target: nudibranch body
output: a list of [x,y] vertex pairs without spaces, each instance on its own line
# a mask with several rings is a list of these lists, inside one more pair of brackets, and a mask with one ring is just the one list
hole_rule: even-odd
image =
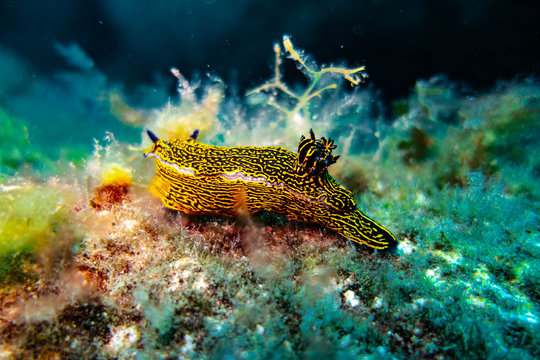
[[336,181],[328,172],[327,167],[339,158],[330,154],[336,147],[331,139],[317,139],[311,130],[309,138],[301,137],[297,154],[279,147],[254,147],[250,146],[224,147],[203,144],[196,141],[198,130],[185,140],[177,139],[163,140],[147,131],[154,144],[144,155],[155,159],[157,175],[150,184],[150,192],[161,200],[166,207],[189,214],[236,216],[243,211],[253,214],[268,211],[284,215],[289,220],[320,224],[355,242],[377,249],[391,249],[397,242],[391,233],[358,210],[351,193]]

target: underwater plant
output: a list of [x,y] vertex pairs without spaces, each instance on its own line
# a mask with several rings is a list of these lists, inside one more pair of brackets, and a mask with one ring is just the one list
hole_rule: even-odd
[[74,201],[75,194],[69,187],[58,183],[55,179],[51,179],[47,184],[41,184],[30,181],[22,181],[0,184],[0,284],[22,279],[33,274],[32,267],[40,257],[41,253],[47,252],[47,249],[53,249],[75,241],[75,233],[70,216],[70,209]]
[[0,108],[0,127],[2,130],[2,138],[0,142],[0,178],[3,173],[8,173],[18,169],[22,165],[34,165],[38,162],[39,156],[37,151],[32,147],[28,137],[28,130],[26,124],[19,119],[11,117],[4,109]]
[[[476,358],[537,359],[540,355],[540,284],[538,152],[539,86],[534,82],[513,83],[472,99],[444,81],[419,81],[410,98],[402,101],[398,118],[386,119],[386,111],[373,111],[378,103],[374,91],[345,91],[339,84],[364,72],[324,71],[314,64],[285,37],[275,56],[279,66],[285,51],[308,77],[308,88],[286,86],[278,66],[277,77],[244,100],[225,98],[221,81],[191,84],[175,69],[181,100],[148,109],[119,90],[95,101],[130,126],[153,129],[162,139],[151,134],[150,162],[139,155],[149,142],[145,133],[143,144],[127,143],[108,133],[103,148],[96,139],[94,154],[87,154],[84,164],[63,164],[54,178],[38,179],[31,169],[35,143],[20,123],[8,115],[3,159],[10,159],[12,149],[28,150],[0,180],[0,358],[51,358],[148,359],[152,358],[257,359],[337,358],[341,359]],[[377,246],[368,230],[336,221],[336,232],[328,222],[346,213],[368,222],[356,208],[362,191],[362,210],[390,225],[400,240],[395,252],[375,252],[343,238]],[[318,139],[314,133],[298,141],[296,126],[308,130],[312,122],[316,133],[329,135]],[[264,210],[273,210],[296,220],[318,222],[321,226],[292,222]],[[201,130],[202,144],[188,133],[197,127]],[[339,141],[342,157],[334,156],[335,145],[329,136]],[[184,216],[170,208],[190,214],[204,212],[212,216]],[[239,216],[238,221],[214,215]],[[18,178],[6,177],[19,168]],[[261,98],[275,103],[265,108]],[[261,217],[246,216],[261,209]],[[53,271],[40,269],[48,261]],[[390,233],[381,241],[394,242]]]
[[[344,67],[330,66],[319,66],[300,50],[295,49],[292,43],[290,36],[284,34],[282,42],[284,48],[290,59],[296,62],[297,66],[310,80],[310,84],[301,93],[297,93],[283,82],[280,67],[282,60],[282,48],[277,42],[274,46],[275,58],[274,75],[271,80],[247,92],[246,96],[262,93],[269,93],[271,94],[266,103],[275,108],[286,115],[288,125],[300,122],[297,127],[302,128],[310,128],[311,114],[310,107],[311,103],[314,98],[320,98],[323,92],[337,88],[337,83],[333,82],[324,86],[320,86],[321,79],[326,75],[340,75],[353,86],[355,86],[365,82],[368,77],[365,66],[349,69]],[[280,100],[280,95],[284,95],[285,99]]]
[[91,206],[96,209],[111,208],[112,205],[121,203],[125,200],[129,200],[128,191],[132,181],[132,177],[129,169],[124,168],[118,164],[113,163],[108,165],[103,171],[101,184],[94,189],[94,193],[90,201]]

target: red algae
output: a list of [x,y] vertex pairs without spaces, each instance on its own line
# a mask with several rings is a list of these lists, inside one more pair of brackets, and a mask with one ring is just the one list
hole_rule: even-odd
[[90,206],[97,210],[110,210],[112,206],[121,204],[130,201],[129,192],[129,185],[123,185],[102,185],[95,188],[94,193],[90,201]]

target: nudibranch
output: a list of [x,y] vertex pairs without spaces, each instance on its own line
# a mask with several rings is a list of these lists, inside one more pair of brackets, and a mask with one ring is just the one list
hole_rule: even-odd
[[144,155],[155,159],[156,175],[150,186],[150,192],[162,201],[165,207],[188,214],[222,215],[234,217],[246,210],[250,214],[268,211],[281,214],[290,220],[319,224],[355,242],[377,249],[387,249],[395,247],[396,241],[391,233],[359,210],[351,192],[338,183],[328,172],[327,168],[339,158],[331,153],[336,147],[333,140],[324,137],[317,139],[311,129],[309,138],[301,136],[297,154],[280,147],[258,147],[252,146],[222,147],[197,143],[198,129],[187,140],[174,138],[166,141],[147,130],[148,135],[154,144]]

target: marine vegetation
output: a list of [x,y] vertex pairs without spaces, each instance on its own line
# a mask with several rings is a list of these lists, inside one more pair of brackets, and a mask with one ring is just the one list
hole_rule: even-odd
[[359,211],[351,193],[337,182],[328,172],[327,167],[336,162],[339,157],[331,154],[336,147],[332,139],[317,139],[311,129],[309,138],[301,137],[298,147],[298,155],[279,147],[219,147],[196,142],[198,129],[187,140],[173,139],[167,141],[161,140],[148,130],[148,134],[155,144],[144,155],[155,158],[157,176],[152,183],[150,190],[166,207],[189,214],[214,214],[232,216],[242,215],[246,211],[252,215],[265,210],[284,215],[289,220],[318,223],[358,243],[378,249],[395,248],[396,241],[391,233]]
[[[409,96],[388,109],[372,85],[350,87],[351,80],[363,73],[362,66],[319,65],[285,38],[274,46],[276,66],[269,70],[269,80],[247,97],[231,95],[218,77],[187,79],[175,68],[179,99],[167,99],[165,82],[139,89],[139,99],[110,84],[96,67],[62,72],[63,76],[39,77],[14,91],[0,92],[0,134],[0,359],[299,359],[538,359],[540,355],[540,146],[540,83],[530,78],[502,82],[489,91],[470,90],[442,76],[419,80]],[[369,245],[379,245],[361,228],[332,220],[344,212],[365,220],[355,205],[390,229],[399,240],[394,251],[373,251]],[[296,65],[307,77],[307,85],[284,85],[288,73],[275,71],[284,60]],[[32,70],[5,69],[4,74],[33,79]],[[30,109],[39,114],[39,127],[28,114]],[[392,242],[391,235],[378,227],[384,241]],[[299,135],[311,128],[314,133],[298,141]],[[74,151],[71,144],[90,137]],[[333,152],[336,143],[340,144],[338,161]],[[345,237],[368,245],[360,247]]]

